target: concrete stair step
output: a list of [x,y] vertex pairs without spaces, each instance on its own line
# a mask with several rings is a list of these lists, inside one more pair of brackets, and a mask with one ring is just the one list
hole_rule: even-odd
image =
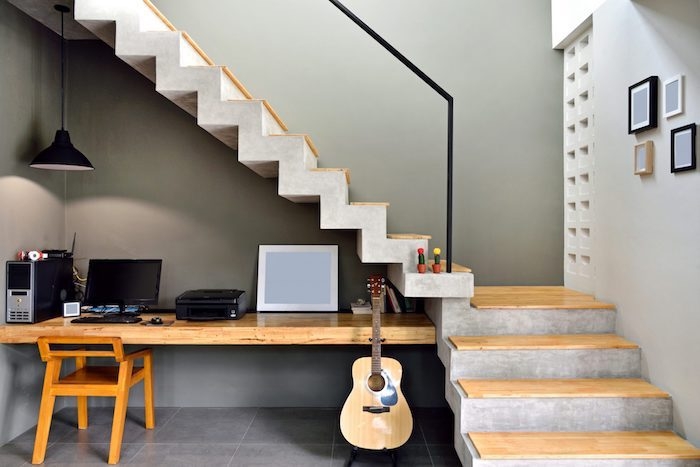
[[[310,135],[306,134],[287,133],[285,134],[270,134],[269,137],[303,137],[306,143],[315,157],[317,158],[319,157],[319,153],[317,148],[311,139]],[[337,169],[340,170],[348,170],[348,178],[349,176],[349,169]],[[349,179],[348,182],[349,185]],[[266,102],[268,101],[263,101]]]
[[346,168],[315,168],[311,170],[317,172],[340,172],[344,173],[346,182],[349,186],[351,180],[350,177],[350,169]]
[[473,431],[582,431],[669,430],[673,427],[672,402],[667,393],[640,379],[596,378],[573,378],[569,379],[461,379],[449,385],[447,395],[450,405],[460,412],[459,426],[460,432]]
[[[615,463],[611,465],[696,465],[700,458],[700,451],[689,443],[671,431],[658,431],[600,432],[470,432],[467,435],[478,457],[474,459],[473,466],[502,465],[514,466],[557,465],[567,466],[584,465],[607,465],[608,461],[637,461],[633,463]],[[682,461],[678,464],[656,463],[661,461]],[[507,463],[498,461],[512,461]]]
[[485,336],[449,336],[447,351],[440,356],[448,359],[448,377],[452,380],[463,378],[489,378],[510,379],[533,378],[639,378],[641,373],[640,350],[637,345],[613,334],[569,334],[565,335],[507,335]]

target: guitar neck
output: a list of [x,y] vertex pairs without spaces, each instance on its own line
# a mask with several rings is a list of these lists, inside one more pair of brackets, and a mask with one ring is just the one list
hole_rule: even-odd
[[379,375],[382,369],[381,366],[381,316],[384,306],[384,278],[379,275],[373,275],[368,280],[367,285],[371,295],[372,311],[372,366],[371,370],[373,375]]
[[377,375],[381,373],[381,313],[379,307],[373,307],[372,316],[372,360],[371,371],[373,375]]

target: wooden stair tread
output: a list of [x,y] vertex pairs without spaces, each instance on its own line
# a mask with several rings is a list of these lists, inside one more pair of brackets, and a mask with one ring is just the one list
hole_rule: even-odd
[[387,239],[412,240],[428,240],[433,239],[431,235],[420,234],[406,233],[394,234],[387,234]]
[[565,335],[508,335],[486,336],[449,336],[450,341],[459,350],[568,350],[591,349],[607,349],[611,348],[622,349],[637,349],[637,345],[614,334],[569,334]]
[[345,175],[346,180],[347,184],[350,184],[350,170],[346,168],[313,168],[312,171],[319,172],[343,172]]
[[[473,271],[467,267],[454,262],[452,262],[452,272],[470,273]],[[444,273],[446,271],[447,263],[445,259],[440,261],[441,269]],[[434,263],[434,259],[430,259],[428,262],[428,268],[430,269]]]
[[474,295],[470,301],[472,306],[478,309],[601,309],[614,309],[614,305],[596,300],[593,296],[559,286],[480,286],[474,288]]
[[[268,136],[282,137],[297,136],[295,137],[303,136],[305,140],[315,157],[318,158],[319,156],[318,151],[310,136],[308,134],[292,133],[288,133],[286,134],[271,134]],[[327,169],[330,170],[350,170],[348,169]]]
[[645,398],[669,398],[669,394],[641,379],[607,378],[574,378],[570,379],[513,379],[509,380],[499,379],[458,379],[459,384],[469,398],[520,398],[524,397],[541,398],[598,397]]
[[655,432],[470,432],[468,435],[482,459],[700,459],[700,450],[671,431],[657,431]]
[[352,202],[349,204],[357,206],[380,206],[389,207],[391,203],[385,202]]

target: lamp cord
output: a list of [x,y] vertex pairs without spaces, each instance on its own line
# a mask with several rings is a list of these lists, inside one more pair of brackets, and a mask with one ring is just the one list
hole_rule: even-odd
[[65,49],[64,26],[64,16],[65,12],[61,11],[61,130],[64,130],[65,110]]

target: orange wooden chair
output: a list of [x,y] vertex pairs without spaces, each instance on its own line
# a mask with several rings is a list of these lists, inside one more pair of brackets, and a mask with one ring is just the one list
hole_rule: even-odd
[[[130,386],[144,380],[145,410],[145,427],[150,430],[155,426],[152,368],[152,350],[148,348],[125,355],[121,339],[117,337],[42,337],[38,338],[38,345],[42,360],[46,362],[46,370],[36,432],[32,463],[40,464],[44,461],[56,396],[77,396],[78,429],[86,429],[88,425],[87,396],[104,396],[115,397],[115,404],[108,460],[109,465],[119,463]],[[87,357],[113,357],[119,366],[87,366]],[[65,377],[60,377],[63,360],[74,358],[76,370]],[[90,345],[100,347],[94,350],[84,348],[65,350],[67,344],[86,346]],[[135,359],[143,359],[143,367],[134,367]]]

